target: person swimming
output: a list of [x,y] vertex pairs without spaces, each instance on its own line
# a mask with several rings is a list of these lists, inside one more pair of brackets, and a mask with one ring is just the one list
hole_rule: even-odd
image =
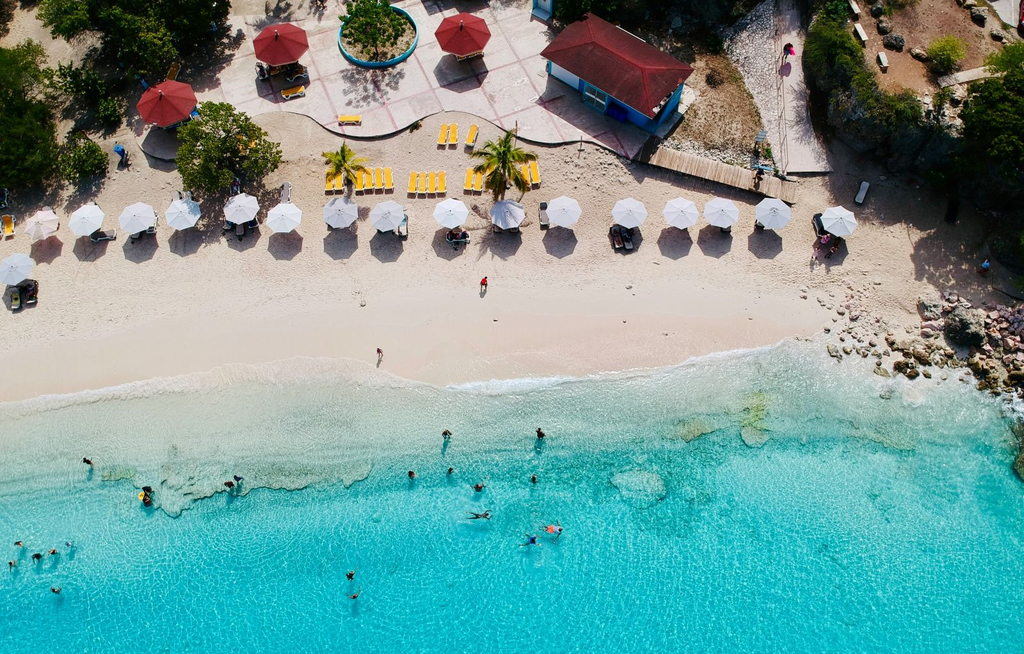
[[538,546],[539,544],[536,535],[526,534],[527,541],[520,544],[520,547],[525,547],[533,545]]
[[532,474],[531,477],[531,482],[532,484],[536,484],[538,483],[538,479],[536,474]]
[[556,522],[556,523],[552,525],[548,525],[546,528],[547,533],[555,535],[556,542],[560,537],[562,535],[563,529],[560,523]]
[[450,476],[453,474],[454,474],[455,470],[453,467],[449,467],[447,471],[447,475]]
[[356,600],[359,596],[361,593],[361,588],[354,593],[349,595],[348,594],[348,598],[352,600]]
[[33,561],[39,562],[42,558],[42,554],[40,553],[33,553],[31,557]]
[[16,566],[16,562],[12,560],[10,561],[8,561],[9,570],[12,571],[14,570],[12,569]]
[[233,480],[234,478],[235,483],[239,484],[243,481],[243,477],[239,475],[233,475]]
[[446,429],[441,433],[444,439],[444,440],[448,440],[451,438],[452,434],[450,430]]
[[91,459],[86,457],[83,457],[82,462],[90,467],[94,465]]
[[54,548],[49,550],[48,555],[53,556],[58,554],[58,552],[56,548]]
[[351,570],[347,571],[346,576],[347,580],[351,581],[354,579],[355,571],[356,570]]
[[17,541],[13,544],[17,547],[22,548],[24,547],[23,542],[19,540],[20,541]]
[[472,520],[482,519],[490,520],[492,516],[492,512],[490,510],[486,510],[481,513],[472,512],[467,510],[467,513],[470,517],[467,519]]
[[224,482],[224,486],[228,488],[228,489],[232,489],[236,486],[235,485],[233,481],[228,480]]
[[51,593],[56,594],[60,594],[62,590],[62,587],[51,587],[50,589]]
[[485,489],[485,484],[481,483],[478,483],[473,486],[474,491],[477,492],[481,492]]
[[414,470],[409,470],[408,473],[408,477],[410,480],[414,480],[416,478],[416,474]]

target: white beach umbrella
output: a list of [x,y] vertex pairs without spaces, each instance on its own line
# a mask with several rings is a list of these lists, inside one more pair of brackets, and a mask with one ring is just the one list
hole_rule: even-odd
[[822,215],[821,220],[823,228],[828,232],[836,236],[845,237],[853,233],[857,226],[857,222],[852,212],[841,206],[828,208]]
[[397,228],[405,218],[404,209],[401,205],[394,201],[386,201],[376,205],[372,210],[370,215],[371,223],[377,230],[382,232],[391,231]]
[[147,204],[139,202],[131,205],[124,209],[119,218],[120,225],[122,229],[131,234],[142,232],[155,225],[157,217],[153,207]]
[[302,210],[292,203],[288,202],[286,203],[281,203],[271,209],[268,213],[266,221],[266,226],[272,231],[276,233],[284,233],[293,231],[301,222]]
[[510,229],[519,227],[525,218],[525,210],[523,206],[515,201],[507,200],[502,200],[495,203],[492,207],[489,213],[493,223],[495,225],[502,229]]
[[0,282],[10,285],[18,284],[27,279],[28,275],[34,267],[34,263],[28,255],[18,253],[10,256],[0,262]]
[[333,228],[342,228],[347,227],[354,223],[358,217],[358,205],[348,198],[342,197],[337,197],[330,200],[323,209],[323,216],[326,223]]
[[739,214],[739,210],[734,203],[726,199],[720,198],[714,198],[705,205],[704,216],[709,224],[722,228],[728,228],[734,225],[738,220]]
[[199,204],[193,200],[189,199],[175,199],[169,206],[165,212],[166,224],[176,230],[180,230],[190,228],[195,226],[201,216],[201,210]]
[[612,216],[615,223],[623,227],[630,228],[637,228],[644,222],[647,216],[647,211],[642,202],[632,198],[619,200],[612,209]]
[[78,237],[88,236],[101,229],[103,220],[105,216],[104,212],[94,203],[90,202],[77,209],[70,217],[68,225],[71,231]]
[[224,208],[224,212],[226,220],[234,224],[240,224],[245,223],[255,218],[259,211],[259,205],[257,199],[252,195],[241,193],[230,198]]
[[33,243],[47,238],[56,233],[59,226],[59,219],[52,209],[47,208],[36,212],[36,214],[26,222],[25,232]]
[[550,225],[563,227],[567,228],[573,226],[580,218],[582,214],[582,210],[579,204],[575,199],[565,196],[561,196],[551,200],[546,211]]
[[438,204],[433,212],[433,216],[440,226],[451,230],[462,226],[465,222],[469,214],[469,210],[462,201],[455,199],[446,199]]
[[664,208],[663,213],[668,225],[674,227],[681,229],[686,229],[695,226],[699,217],[699,211],[694,203],[683,198],[675,198],[667,202]]
[[757,222],[767,229],[780,229],[790,222],[791,218],[791,211],[790,207],[780,200],[775,198],[766,198],[759,203],[755,209],[755,217]]

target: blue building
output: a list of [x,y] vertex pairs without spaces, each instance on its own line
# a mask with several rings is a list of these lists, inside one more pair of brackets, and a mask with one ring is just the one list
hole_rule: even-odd
[[634,124],[652,134],[675,113],[681,97],[685,80],[693,73],[692,68],[630,33],[588,13],[584,18],[566,27],[540,54],[548,60],[547,73],[575,89],[582,94],[581,101],[595,110],[622,121]]

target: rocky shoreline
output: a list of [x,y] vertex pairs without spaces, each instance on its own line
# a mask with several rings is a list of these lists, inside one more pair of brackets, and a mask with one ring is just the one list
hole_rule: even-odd
[[[821,306],[837,314],[832,320],[836,325],[823,328],[828,337],[826,348],[830,356],[840,362],[845,357],[875,358],[874,373],[885,378],[901,375],[912,381],[920,377],[944,381],[952,377],[963,383],[973,383],[978,390],[1011,400],[1024,398],[1024,306],[987,305],[981,309],[952,291],[945,291],[940,298],[921,298],[917,304],[921,320],[918,326],[891,325],[880,318],[867,316],[860,306],[869,292],[865,289],[858,290],[848,281],[846,296],[839,300],[833,292],[815,298]],[[1019,448],[1013,467],[1018,476],[1024,481],[1024,422],[1015,421],[1013,430]],[[809,298],[807,289],[801,289],[801,298]]]

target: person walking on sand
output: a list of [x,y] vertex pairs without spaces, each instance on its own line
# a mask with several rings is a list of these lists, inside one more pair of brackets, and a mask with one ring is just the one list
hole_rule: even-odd
[[487,291],[488,285],[488,278],[489,277],[485,276],[481,279],[480,284],[480,289],[481,293],[483,293]]
[[383,358],[384,354],[382,349],[378,347],[377,349],[376,347],[377,361],[378,365],[381,363]]

